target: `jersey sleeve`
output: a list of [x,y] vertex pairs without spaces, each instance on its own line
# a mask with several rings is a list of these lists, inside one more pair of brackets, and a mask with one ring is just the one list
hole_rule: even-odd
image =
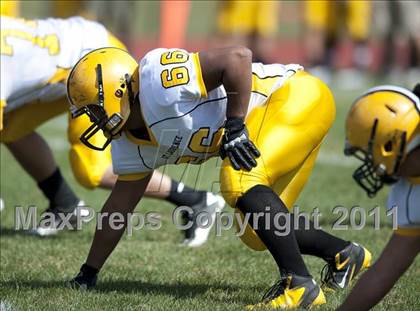
[[168,106],[180,102],[194,101],[198,99],[207,97],[207,91],[203,80],[198,53],[190,53],[181,49],[155,49],[148,53],[140,62],[140,69],[141,75],[140,80],[141,90],[146,97],[152,96],[157,98],[157,105]]

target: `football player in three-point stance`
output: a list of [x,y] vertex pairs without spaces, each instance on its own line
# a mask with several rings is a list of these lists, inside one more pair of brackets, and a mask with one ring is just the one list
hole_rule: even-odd
[[338,310],[343,311],[358,310],[362,311],[370,309],[382,299],[413,262],[420,250],[420,98],[420,83],[412,92],[404,88],[388,85],[371,88],[354,102],[347,117],[346,128],[346,143],[345,154],[356,157],[364,163],[355,171],[353,176],[357,183],[372,197],[386,184],[393,184],[388,197],[388,208],[397,208],[397,228],[379,258],[368,272],[361,277],[344,303]]
[[[74,117],[88,115],[93,125],[81,135],[82,142],[94,149],[103,149],[111,142],[113,167],[119,179],[101,211],[109,215],[115,212],[125,215],[131,212],[142,197],[154,168],[167,164],[187,163],[200,163],[213,156],[221,155],[224,159],[221,171],[221,188],[226,201],[241,215],[250,220],[242,240],[254,250],[268,249],[278,266],[280,279],[267,293],[259,306],[278,308],[308,307],[325,303],[325,296],[308,271],[300,253],[315,255],[325,260],[331,272],[324,285],[331,288],[345,288],[357,273],[370,265],[371,254],[359,245],[339,239],[317,228],[311,223],[310,228],[294,227],[294,221],[286,222],[289,211],[308,178],[323,140],[335,117],[334,101],[331,93],[323,82],[303,71],[300,65],[289,65],[252,63],[252,52],[242,46],[193,53],[177,49],[157,49],[147,53],[139,63],[126,52],[115,48],[98,49],[84,56],[71,71],[68,81],[68,95]],[[88,256],[79,273],[71,282],[73,287],[90,288],[96,284],[97,274],[121,238],[124,229],[114,231],[106,220],[102,230],[97,230]],[[103,145],[94,145],[89,138],[101,130],[108,139]]]
[[[37,228],[37,233],[43,235],[54,234],[61,219],[57,213],[76,213],[75,209],[81,202],[64,180],[48,145],[35,130],[39,125],[68,110],[68,104],[66,96],[66,81],[71,68],[83,55],[96,48],[110,46],[125,49],[124,45],[114,37],[100,24],[77,17],[67,19],[25,20],[1,16],[1,116],[1,142],[5,144],[22,166],[38,184],[39,188],[49,200],[49,212],[55,216],[51,226]],[[112,172],[110,148],[103,152],[92,150],[80,142],[79,137],[90,124],[87,115],[77,119],[69,119],[68,138],[70,145],[69,158],[74,175],[80,184],[90,189],[98,187],[112,188],[117,178]],[[194,191],[180,183],[175,182],[165,175],[155,171],[147,192],[148,196],[164,199],[178,205],[187,205],[198,211],[206,210],[215,214],[216,210],[223,207],[224,202],[221,197],[205,191]],[[198,246],[205,242],[210,229],[199,228],[193,220],[194,225],[186,231],[185,245]],[[92,138],[99,143],[105,139],[101,133]],[[194,219],[194,214],[186,217]]]

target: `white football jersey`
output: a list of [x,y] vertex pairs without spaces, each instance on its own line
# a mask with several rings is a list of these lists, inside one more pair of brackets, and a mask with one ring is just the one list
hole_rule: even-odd
[[388,209],[396,208],[397,216],[397,222],[398,228],[420,228],[420,184],[411,184],[408,180],[403,178],[394,185],[392,187],[388,197]]
[[[148,129],[148,137],[141,137],[142,133],[124,132],[121,137],[112,141],[112,153],[114,172],[118,175],[141,175],[163,165],[169,164],[188,163],[198,164],[213,156],[218,154],[225,121],[227,98],[225,88],[221,86],[207,93],[202,77],[198,54],[176,49],[155,49],[147,54],[140,62],[140,82],[139,95],[141,112]],[[297,71],[303,68],[298,65],[283,65],[279,64],[265,65],[255,62],[252,66],[252,92],[248,112],[252,111],[254,107],[262,105],[274,91],[283,85],[285,81]]]
[[1,16],[1,100],[6,101],[5,113],[37,100],[44,101],[52,101],[66,96],[66,90],[63,82],[67,76],[69,69],[85,54],[91,50],[109,45],[108,40],[108,32],[101,24],[86,20],[80,17],[74,17],[67,19],[25,20]]
[[[391,188],[388,198],[388,209],[396,208],[397,216],[397,224],[399,228],[420,228],[420,184],[412,184],[409,180],[402,178],[395,184]],[[410,142],[407,147],[407,153],[408,153],[415,149],[420,147],[420,135],[416,135]]]

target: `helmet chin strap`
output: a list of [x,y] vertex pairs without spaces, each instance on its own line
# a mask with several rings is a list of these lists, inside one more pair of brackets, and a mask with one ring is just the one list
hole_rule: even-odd
[[125,80],[126,82],[130,105],[133,105],[135,101],[135,100],[134,91],[133,93],[131,82],[132,84],[132,79],[130,75],[129,74],[125,74]]
[[406,139],[407,133],[404,131],[401,136],[400,148],[399,149],[395,162],[393,173],[395,175],[398,171],[401,164],[402,159],[403,159],[406,143]]
[[[97,109],[93,109],[94,107],[89,108],[89,106],[85,107],[84,113],[88,115],[92,124],[87,130],[83,132],[80,138],[81,142],[90,148],[96,150],[101,151],[105,150],[115,136],[119,134],[113,134],[112,129],[118,126],[122,122],[122,118],[118,114],[114,114],[108,118],[104,105],[104,89],[103,82],[102,67],[99,63],[96,68],[96,72],[98,87],[98,100]],[[100,129],[107,134],[105,143],[101,146],[94,146],[89,140],[97,134]],[[111,129],[107,129],[107,125]]]
[[371,133],[370,136],[368,143],[368,152],[372,157],[373,160],[373,150],[374,140],[376,133],[378,123],[378,119],[376,118],[375,117],[374,123],[372,127]]

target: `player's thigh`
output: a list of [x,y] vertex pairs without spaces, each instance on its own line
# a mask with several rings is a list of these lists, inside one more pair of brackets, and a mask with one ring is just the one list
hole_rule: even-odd
[[261,152],[261,156],[258,162],[264,167],[260,169],[267,177],[271,185],[281,177],[291,172],[300,166],[314,149],[319,146],[331,126],[335,116],[335,108],[333,96],[327,86],[319,79],[302,71],[292,76],[286,83],[269,98],[265,106],[256,108],[252,111],[246,121],[250,136]]
[[[111,154],[109,145],[104,151],[99,151],[89,148],[80,141],[80,137],[86,129],[90,127],[91,124],[88,115],[83,115],[73,119],[69,118],[68,137],[70,145],[69,157],[73,173],[77,181],[86,188],[94,188],[99,186],[106,170],[111,166]],[[92,137],[91,141],[95,145],[103,145],[106,139],[101,132],[99,132]]]
[[254,108],[246,119],[246,123],[251,139],[260,151],[261,155],[257,160],[257,166],[249,172],[243,170],[237,171],[232,168],[228,159],[224,160],[221,171],[221,190],[228,204],[234,207],[238,198],[248,190],[257,185],[263,185],[272,186],[285,176],[292,178],[294,172],[296,172],[310,155],[320,144],[331,126],[335,116],[334,100],[328,87],[320,80],[304,72],[298,72],[292,77],[278,90],[269,98],[264,106]]
[[5,114],[3,122],[3,128],[1,132],[1,142],[7,143],[15,141],[22,138],[31,133],[39,126],[45,122],[63,113],[67,110],[67,103],[65,99],[60,99],[52,102],[35,102],[26,104],[23,106]]
[[320,145],[314,149],[300,166],[291,172],[285,175],[278,178],[275,182],[273,186],[273,190],[279,195],[281,199],[288,208],[291,209],[296,201],[299,195],[303,189],[310,176],[316,161],[319,151]]

